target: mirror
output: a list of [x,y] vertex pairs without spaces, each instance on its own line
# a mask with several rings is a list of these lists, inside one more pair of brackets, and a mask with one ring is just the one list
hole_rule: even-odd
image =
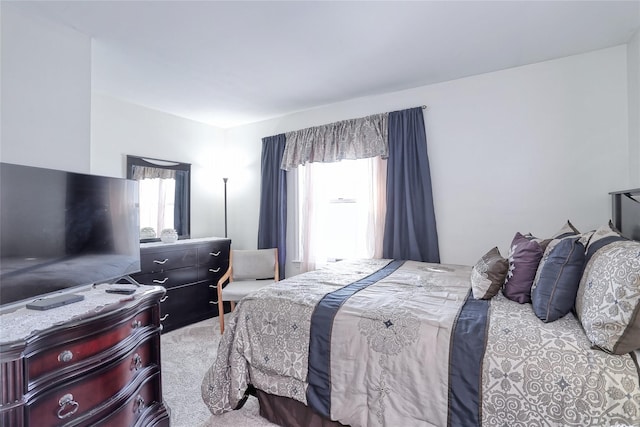
[[179,239],[185,239],[190,237],[190,164],[127,155],[127,178],[137,180],[139,184],[140,226],[140,242],[159,241],[162,230],[167,229],[175,229]]

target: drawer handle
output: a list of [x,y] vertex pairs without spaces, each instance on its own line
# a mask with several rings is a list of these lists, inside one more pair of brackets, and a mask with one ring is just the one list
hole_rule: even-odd
[[59,404],[60,408],[57,412],[57,417],[60,419],[64,419],[69,417],[76,413],[79,408],[79,404],[73,398],[73,394],[66,394],[59,399]]
[[164,297],[160,299],[160,301],[161,303],[166,301],[167,300],[169,296],[167,295],[164,296]]
[[168,279],[168,277],[166,277],[162,280],[155,279],[154,278],[153,283],[160,284],[164,284]]
[[164,265],[165,263],[169,261],[169,259],[164,259],[163,261],[155,260],[153,260],[153,262],[160,265]]
[[133,410],[134,413],[139,414],[143,411],[145,404],[144,398],[140,395],[138,395],[135,401],[134,407]]
[[143,362],[142,363],[142,358],[139,354],[135,353],[132,359],[131,370],[135,370],[135,371],[139,370],[142,366]]
[[209,301],[209,304],[214,305],[216,305],[218,303],[214,301]]
[[142,326],[142,322],[139,320],[134,320],[131,325],[132,328],[135,329],[136,329]]
[[67,350],[65,350],[58,355],[58,361],[63,363],[67,363],[71,361],[73,358],[73,354],[71,351]]
[[221,253],[221,251],[217,251],[219,252],[210,252],[209,255],[216,257],[218,257]]
[[211,284],[208,286],[211,288],[217,289],[217,285]]
[[215,273],[219,272],[221,268],[219,267],[215,269],[209,269],[210,272]]
[[166,320],[169,316],[169,314],[166,314],[160,318],[160,321],[162,321]]

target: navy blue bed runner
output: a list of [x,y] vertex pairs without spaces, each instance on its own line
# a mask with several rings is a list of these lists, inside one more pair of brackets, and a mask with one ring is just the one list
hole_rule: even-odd
[[334,318],[343,303],[353,295],[363,289],[385,278],[398,269],[405,261],[395,260],[366,277],[325,295],[316,306],[311,319],[308,370],[308,379],[307,400],[309,405],[322,415],[330,418],[331,406],[331,372],[330,367],[331,337]]
[[482,363],[485,351],[488,322],[488,317],[490,302],[486,300],[477,300],[471,296],[470,292],[456,319],[450,345],[449,372],[449,390],[448,427],[468,427],[481,425],[481,409]]

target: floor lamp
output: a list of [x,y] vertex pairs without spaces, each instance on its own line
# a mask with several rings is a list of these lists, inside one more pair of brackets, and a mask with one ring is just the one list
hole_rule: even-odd
[[224,234],[225,232],[224,237],[227,238],[227,187],[227,183],[228,179],[229,178],[225,177],[223,178],[224,186]]

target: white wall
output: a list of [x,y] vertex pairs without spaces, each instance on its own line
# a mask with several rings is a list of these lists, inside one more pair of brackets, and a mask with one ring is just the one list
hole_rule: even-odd
[[[628,108],[626,46],[620,46],[589,53],[374,97],[356,99],[293,115],[228,130],[226,138],[248,157],[251,165],[259,165],[262,137],[339,120],[426,104],[425,118],[442,263],[472,264],[491,247],[497,245],[504,255],[515,232],[531,232],[544,238],[557,231],[568,218],[581,230],[589,230],[606,222],[611,214],[608,192],[629,186]],[[236,247],[255,248],[257,235],[259,192],[259,166],[245,173],[241,194],[235,194],[231,204],[233,222],[228,226]],[[295,272],[295,267],[288,266],[288,276]]]
[[91,134],[91,173],[95,174],[119,177],[126,177],[126,155],[132,155],[190,163],[192,168],[191,189],[191,237],[224,236],[223,201],[223,184],[216,166],[224,135],[222,130],[211,126],[128,103],[100,94],[94,93],[92,99]]
[[490,247],[498,245],[504,253],[515,231],[529,231],[544,237],[557,230],[568,217],[583,231],[598,226],[610,217],[608,192],[640,185],[640,120],[639,116],[640,44],[637,33],[629,45],[374,97],[357,99],[225,131],[91,93],[91,47],[89,39],[72,30],[13,10],[8,2],[1,2],[2,94],[0,160],[5,161],[124,177],[124,155],[131,154],[193,163],[192,236],[223,235],[222,175],[229,176],[229,234],[237,248],[255,248],[258,226],[261,137],[344,119],[427,104],[425,115],[442,262],[472,264]]
[[630,183],[627,188],[640,188],[640,30],[638,30],[628,43],[627,48],[628,85],[629,105],[629,155]]
[[34,16],[27,16],[11,7],[11,2],[0,2],[1,28],[1,72],[0,159],[4,162],[46,167],[81,172],[89,172],[91,75],[91,42],[89,38],[68,27],[58,25]]

